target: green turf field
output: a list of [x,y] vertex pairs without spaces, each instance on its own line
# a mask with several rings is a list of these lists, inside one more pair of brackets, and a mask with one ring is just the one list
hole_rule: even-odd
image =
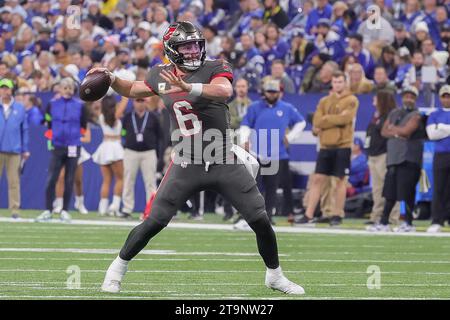
[[[105,271],[123,243],[131,227],[127,226],[115,226],[33,223],[0,222],[0,299],[215,299],[290,299],[294,298],[265,288],[264,283],[265,268],[257,252],[253,233],[244,231],[168,228],[153,239],[149,246],[131,264],[123,285],[123,292],[118,295],[105,294],[99,291]],[[282,267],[289,278],[305,287],[306,295],[294,299],[342,299],[346,298],[419,299],[450,298],[450,237],[431,237],[292,233],[278,232],[278,240]],[[369,265],[380,269],[380,289],[368,289],[367,283],[370,276],[367,272]],[[74,285],[69,269],[80,269],[80,289],[67,289],[67,281]],[[24,216],[34,216],[37,212],[25,212]],[[0,216],[7,217],[6,211],[0,211]],[[216,217],[210,219],[216,222],[221,221]],[[89,215],[90,220],[97,216]]]

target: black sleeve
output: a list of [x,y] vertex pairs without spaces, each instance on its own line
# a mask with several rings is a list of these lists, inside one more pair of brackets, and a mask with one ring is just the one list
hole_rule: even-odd
[[83,105],[82,110],[80,121],[80,124],[81,128],[86,129],[87,129],[88,115],[88,111],[86,105]]
[[287,14],[281,9],[273,18],[273,22],[278,25],[279,28],[282,29],[287,25],[289,24],[289,18]]
[[308,42],[305,49],[304,61],[302,62],[306,61],[310,54],[315,50],[315,46],[314,43],[310,42]]

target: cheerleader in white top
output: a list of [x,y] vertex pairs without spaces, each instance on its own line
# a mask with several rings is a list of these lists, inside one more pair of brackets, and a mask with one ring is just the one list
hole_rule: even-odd
[[[123,97],[118,104],[114,96],[106,96],[101,101],[101,111],[96,113],[97,119],[97,124],[101,127],[103,134],[103,141],[92,156],[93,161],[100,165],[103,180],[101,188],[101,198],[98,209],[100,214],[104,215],[107,213],[112,216],[124,217],[120,210],[121,198],[123,186],[123,162],[124,150],[122,146],[121,139],[122,124],[120,120],[126,108],[128,102],[128,98]],[[113,200],[109,206],[109,192],[113,176],[115,181]]]

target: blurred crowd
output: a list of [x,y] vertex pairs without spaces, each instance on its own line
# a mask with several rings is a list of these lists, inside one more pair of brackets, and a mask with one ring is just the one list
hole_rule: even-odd
[[286,93],[329,92],[332,73],[339,68],[348,74],[348,81],[354,94],[369,93],[386,87],[396,92],[411,84],[424,93],[427,104],[433,103],[431,94],[448,81],[450,26],[448,16],[450,1],[426,0],[422,1],[414,0],[399,1],[393,0],[364,1],[294,0],[247,0],[235,1],[213,0],[166,0],[162,1],[144,0],[125,1],[121,0],[25,0],[0,0],[0,78],[11,78],[17,83],[19,92],[51,91],[62,77],[69,76],[81,82],[87,71],[94,66],[104,65],[124,78],[142,79],[151,66],[167,61],[163,53],[162,34],[170,23],[179,20],[190,21],[202,27],[207,43],[207,55],[211,58],[223,58],[231,62],[236,78],[245,78],[249,83],[249,91],[260,91],[260,79],[269,74],[281,80]]

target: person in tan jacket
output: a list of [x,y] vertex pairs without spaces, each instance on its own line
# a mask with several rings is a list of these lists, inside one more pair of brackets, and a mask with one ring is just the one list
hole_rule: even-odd
[[358,99],[349,91],[346,85],[346,77],[343,72],[338,71],[333,74],[332,81],[332,90],[329,95],[320,100],[313,119],[313,125],[318,133],[320,144],[320,149],[316,163],[316,168],[311,187],[307,209],[303,218],[296,223],[307,223],[312,222],[313,216],[317,205],[320,199],[322,186],[331,176],[339,178],[336,183],[335,198],[335,205],[336,215],[331,216],[330,225],[338,225],[343,221],[338,212],[344,208],[346,193],[346,177],[348,176],[350,169],[351,148],[353,140],[354,130],[354,123],[359,103]]

